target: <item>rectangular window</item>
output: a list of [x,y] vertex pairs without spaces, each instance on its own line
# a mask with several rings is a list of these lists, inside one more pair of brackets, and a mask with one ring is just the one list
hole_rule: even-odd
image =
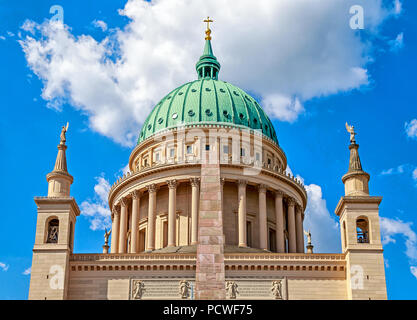
[[276,246],[276,234],[275,230],[271,229],[269,229],[269,251],[274,252],[276,252],[277,251]]
[[229,149],[228,145],[224,145],[223,148],[223,152],[224,154],[228,154],[229,153]]
[[271,159],[268,158],[268,165],[271,164]]
[[245,157],[245,149],[243,148],[241,148],[241,156],[244,157]]
[[246,232],[247,230],[247,246],[250,247],[252,246],[252,225],[250,221],[247,221],[246,225],[247,229]]
[[211,150],[210,149],[210,145],[208,144],[206,144],[205,149],[207,151]]
[[186,150],[187,154],[192,154],[193,150],[193,149],[192,145],[187,145]]
[[169,153],[171,158],[173,158],[175,155],[175,150],[176,149],[172,148],[170,149],[170,153]]
[[256,161],[260,161],[260,153],[256,153]]
[[160,153],[159,152],[155,154],[155,161],[158,162],[160,161]]

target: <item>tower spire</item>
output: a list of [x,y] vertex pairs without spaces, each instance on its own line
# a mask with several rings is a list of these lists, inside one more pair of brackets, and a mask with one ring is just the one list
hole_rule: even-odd
[[62,127],[60,138],[60,142],[58,146],[58,152],[55,163],[53,171],[47,175],[48,187],[48,197],[69,197],[70,193],[70,186],[73,181],[73,177],[69,174],[67,170],[66,151],[67,147],[65,143],[66,143],[66,133],[68,129],[69,124],[67,122],[67,125]]
[[342,180],[345,186],[345,196],[369,196],[369,184],[370,175],[364,171],[363,171],[361,162],[358,151],[359,146],[356,142],[355,136],[357,134],[354,129],[354,126],[350,126],[346,122],[346,128],[350,136],[350,146],[349,144],[350,155],[348,171],[342,178]]
[[208,17],[203,21],[207,23],[207,28],[205,32],[206,35],[205,40],[205,45],[203,53],[196,65],[196,69],[199,79],[208,78],[218,80],[218,74],[221,68],[220,64],[217,59],[214,55],[211,43],[211,38],[212,40],[211,34],[210,23],[214,21]]

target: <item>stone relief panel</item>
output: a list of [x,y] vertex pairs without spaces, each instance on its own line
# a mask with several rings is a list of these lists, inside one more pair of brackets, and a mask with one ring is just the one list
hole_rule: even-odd
[[172,300],[177,299],[189,300],[194,299],[194,293],[195,283],[194,279],[131,279],[130,284],[130,292],[129,296],[131,300],[161,300],[168,299]]
[[[193,300],[195,296],[195,279],[181,279],[175,278],[173,279],[131,279],[129,296],[131,300],[161,300],[168,299],[172,300],[176,299],[181,300]],[[235,300],[288,300],[287,283],[287,278],[236,278],[230,278],[225,280],[226,299]]]
[[287,287],[287,278],[276,278],[230,278],[226,280],[226,299],[249,300],[268,300],[272,299],[277,300],[288,300]]

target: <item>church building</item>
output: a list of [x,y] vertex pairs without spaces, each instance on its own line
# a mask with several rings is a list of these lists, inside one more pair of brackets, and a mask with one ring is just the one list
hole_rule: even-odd
[[287,173],[287,159],[272,122],[257,101],[242,89],[219,79],[221,66],[213,52],[209,24],[212,20],[208,19],[204,51],[196,65],[197,79],[181,86],[168,93],[153,109],[145,121],[129,159],[129,171],[112,184],[108,197],[112,223],[111,231],[106,231],[103,249],[96,253],[80,254],[73,252],[75,227],[80,210],[70,191],[74,179],[67,170],[66,135],[68,127],[63,127],[54,169],[47,175],[48,193],[46,197],[35,197],[37,208],[37,221],[29,295],[29,299],[124,299],[133,300],[162,299],[233,299],[242,300],[267,299],[282,300],[315,299],[387,299],[383,252],[380,233],[379,207],[382,197],[370,196],[368,187],[370,175],[362,169],[353,127],[346,125],[351,137],[349,147],[350,157],[347,173],[341,178],[346,190],[334,211],[340,221],[341,253],[316,252],[311,242],[312,235],[303,228],[308,193],[300,180]]

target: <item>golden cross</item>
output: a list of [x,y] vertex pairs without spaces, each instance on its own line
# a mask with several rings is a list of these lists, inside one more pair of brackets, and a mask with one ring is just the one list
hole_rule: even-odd
[[209,30],[210,29],[210,25],[209,24],[214,21],[209,18],[211,17],[207,17],[207,19],[203,21],[207,23],[207,29]]
[[205,33],[206,33],[206,36],[205,40],[211,40],[211,33],[210,26],[210,22],[212,22],[214,21],[209,18],[211,17],[207,17],[207,19],[203,21],[207,23],[207,29]]

